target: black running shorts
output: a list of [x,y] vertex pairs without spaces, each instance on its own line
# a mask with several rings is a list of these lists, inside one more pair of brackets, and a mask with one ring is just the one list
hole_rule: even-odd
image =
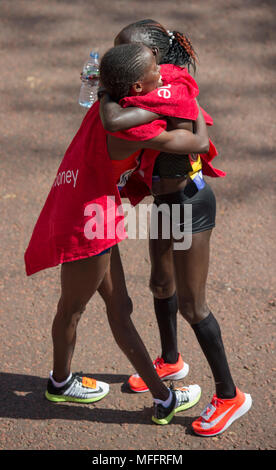
[[[215,196],[210,186],[205,181],[205,185],[202,189],[198,190],[196,186],[193,182],[189,182],[183,190],[168,194],[154,196],[154,203],[158,206],[165,203],[170,209],[170,213],[171,223],[178,223],[180,231],[187,231],[184,227],[184,213],[183,209],[184,205],[192,205],[192,233],[199,233],[211,229],[215,226],[216,208],[216,201]],[[179,205],[179,217],[177,221],[172,219],[172,205]]]

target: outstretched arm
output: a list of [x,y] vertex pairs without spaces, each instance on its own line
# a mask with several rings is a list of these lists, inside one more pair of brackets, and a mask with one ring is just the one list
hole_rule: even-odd
[[151,122],[154,120],[159,118],[159,115],[143,109],[134,107],[122,108],[118,103],[113,101],[107,93],[103,93],[100,100],[100,115],[102,122],[103,126],[107,131],[112,132],[122,131],[127,129]]

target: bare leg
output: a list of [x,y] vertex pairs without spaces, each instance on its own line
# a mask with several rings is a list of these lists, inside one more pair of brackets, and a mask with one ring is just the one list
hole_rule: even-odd
[[109,323],[114,337],[118,345],[147,385],[154,398],[165,400],[168,398],[169,394],[168,388],[164,385],[158,376],[153,365],[150,357],[131,319],[132,307],[132,302],[128,295],[118,246],[114,246],[112,250],[110,266],[98,290],[105,302],[106,306]]
[[181,313],[187,321],[191,324],[197,323],[206,317],[210,311],[206,302],[206,286],[209,264],[209,247],[211,230],[193,234],[191,248],[187,250],[175,250],[173,253],[175,272],[176,285],[179,307]]
[[64,381],[70,375],[71,363],[76,341],[76,332],[78,323],[86,305],[97,289],[103,278],[109,263],[110,253],[96,256],[73,262],[64,263],[61,268],[61,296],[58,305],[57,312],[52,325],[53,351],[54,350],[53,378],[58,382]]
[[211,312],[206,302],[206,284],[208,272],[209,260],[209,246],[211,230],[193,235],[192,246],[189,250],[175,251],[174,256],[175,272],[179,305],[180,312],[183,316],[192,326],[199,343],[212,371],[216,387],[217,396],[221,398],[232,398],[235,394],[235,386],[229,368],[221,335],[219,324]]

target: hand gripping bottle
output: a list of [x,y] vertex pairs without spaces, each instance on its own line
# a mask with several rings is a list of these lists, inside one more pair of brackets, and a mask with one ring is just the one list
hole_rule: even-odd
[[97,99],[97,94],[99,83],[99,53],[91,51],[89,60],[84,64],[81,79],[82,81],[79,98],[79,104],[84,107],[90,108]]

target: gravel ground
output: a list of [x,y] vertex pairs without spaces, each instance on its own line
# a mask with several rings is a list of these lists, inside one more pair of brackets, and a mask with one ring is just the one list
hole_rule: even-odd
[[[153,0],[142,4],[138,1],[38,0],[2,0],[0,7],[1,71],[1,176],[0,199],[1,228],[0,309],[1,359],[0,450],[274,450],[276,442],[273,424],[275,377],[274,345],[275,325],[275,122],[272,122],[275,60],[275,2],[248,0],[198,0],[194,2]],[[101,54],[112,45],[113,38],[124,25],[144,17],[157,19],[169,28],[184,31],[189,35],[200,58],[196,77],[200,90],[200,103],[215,119],[211,134],[220,154],[215,165],[227,172],[226,179],[209,181],[217,197],[217,225],[212,237],[212,249],[208,285],[208,301],[220,324],[233,376],[238,386],[253,397],[253,408],[224,434],[206,440],[192,434],[190,426],[214,393],[211,373],[189,326],[179,316],[179,349],[190,366],[189,382],[202,385],[202,399],[197,406],[176,416],[170,426],[158,427],[151,423],[151,395],[126,393],[123,384],[133,369],[116,345],[108,326],[103,303],[97,294],[90,303],[79,327],[73,367],[110,383],[110,394],[95,405],[52,404],[43,397],[52,360],[51,325],[59,294],[59,268],[53,268],[27,279],[24,269],[23,256],[34,225],[54,178],[59,164],[84,115],[78,103],[80,69],[93,46],[98,46]],[[133,319],[153,358],[161,353],[148,282],[150,269],[147,240],[125,240],[120,247],[129,291],[134,303]]]

